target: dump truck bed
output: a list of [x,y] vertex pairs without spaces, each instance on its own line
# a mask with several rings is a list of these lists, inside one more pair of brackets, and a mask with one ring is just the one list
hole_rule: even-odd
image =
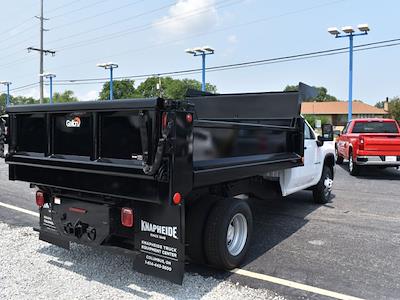
[[159,202],[163,184],[143,172],[143,154],[139,115],[145,113],[147,117],[146,124],[147,129],[146,145],[149,161],[153,160],[160,131],[161,115],[164,111],[194,111],[193,132],[193,140],[183,142],[193,143],[188,158],[192,166],[191,183],[193,188],[242,178],[273,170],[293,167],[301,165],[302,147],[302,127],[299,115],[300,105],[298,93],[259,93],[257,94],[241,94],[190,98],[177,108],[176,104],[162,99],[141,99],[71,103],[67,104],[15,106],[7,108],[10,118],[10,152],[6,160],[10,165],[10,179],[26,181],[36,184],[148,201]]

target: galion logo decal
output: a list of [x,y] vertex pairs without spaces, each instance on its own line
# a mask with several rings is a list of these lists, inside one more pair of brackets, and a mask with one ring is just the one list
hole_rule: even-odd
[[73,118],[72,120],[68,119],[66,121],[66,127],[71,128],[79,128],[81,124],[81,119],[78,117]]

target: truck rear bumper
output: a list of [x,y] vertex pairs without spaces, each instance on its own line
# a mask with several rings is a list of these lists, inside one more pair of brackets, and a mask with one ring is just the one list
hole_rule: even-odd
[[400,166],[400,156],[357,156],[357,160],[356,160],[358,165],[371,166],[380,166],[395,167]]

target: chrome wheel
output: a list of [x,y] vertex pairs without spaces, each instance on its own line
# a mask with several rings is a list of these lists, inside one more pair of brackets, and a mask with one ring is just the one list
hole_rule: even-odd
[[325,197],[329,197],[330,194],[332,190],[333,184],[333,180],[328,176],[330,175],[327,175],[324,181],[324,191]]
[[353,160],[352,153],[350,153],[349,158],[349,169],[351,173],[353,170],[354,164]]
[[233,256],[237,256],[243,249],[246,243],[248,234],[247,221],[245,217],[242,213],[236,213],[231,220],[228,226],[226,238],[226,243],[228,252]]

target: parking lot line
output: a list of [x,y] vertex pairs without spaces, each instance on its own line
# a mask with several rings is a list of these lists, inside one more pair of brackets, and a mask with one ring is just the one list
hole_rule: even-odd
[[362,298],[355,297],[343,294],[312,286],[295,282],[288,280],[275,277],[267,275],[241,269],[235,269],[230,271],[232,273],[252,278],[265,281],[276,284],[313,293],[333,298],[345,300],[362,300]]
[[39,213],[35,212],[25,209],[12,205],[6,203],[0,202],[0,206],[10,209],[14,210],[27,214],[37,217],[39,217]]
[[[254,272],[241,269],[235,269],[230,272],[240,275],[256,279],[265,281],[276,284],[309,292],[338,299],[347,300],[362,300],[362,298],[359,298],[319,288],[295,282],[288,280],[275,277],[268,275],[263,274]],[[39,218],[39,213],[35,212],[12,205],[0,202],[0,206],[34,216]]]

